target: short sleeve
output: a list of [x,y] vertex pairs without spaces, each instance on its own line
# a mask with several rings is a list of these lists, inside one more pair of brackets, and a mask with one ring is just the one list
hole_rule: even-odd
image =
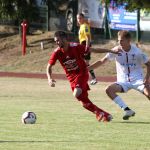
[[111,53],[107,53],[105,57],[109,60],[111,61],[115,59],[115,54]]
[[84,27],[84,31],[86,35],[90,35],[90,27],[86,24]]
[[52,65],[54,65],[56,63],[57,59],[57,53],[54,51],[51,55],[49,60],[48,63]]
[[141,54],[142,58],[142,61],[145,65],[149,60],[148,56],[144,53]]
[[[115,60],[116,54],[111,53],[107,53],[105,57],[109,60],[111,60],[109,61]],[[112,49],[115,50],[117,48],[118,50],[118,46],[116,46]]]

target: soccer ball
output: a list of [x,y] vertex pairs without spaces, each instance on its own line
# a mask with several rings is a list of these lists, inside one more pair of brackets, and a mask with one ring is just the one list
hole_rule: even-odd
[[30,111],[26,111],[28,112],[24,112],[22,115],[22,116],[21,120],[23,124],[34,124],[35,123],[37,118],[35,113]]

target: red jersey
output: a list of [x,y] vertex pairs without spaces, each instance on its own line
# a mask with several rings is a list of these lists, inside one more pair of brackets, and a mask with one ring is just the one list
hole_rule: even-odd
[[81,75],[88,74],[87,66],[84,60],[85,46],[77,43],[69,43],[69,47],[67,51],[64,51],[63,48],[59,48],[59,47],[53,52],[49,60],[49,64],[53,65],[55,64],[58,59],[59,61],[66,73],[66,75],[70,82],[74,82],[73,81],[77,76]]

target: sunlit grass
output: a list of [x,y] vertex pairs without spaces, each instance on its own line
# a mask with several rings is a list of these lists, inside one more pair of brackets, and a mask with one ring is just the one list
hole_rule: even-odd
[[[33,150],[105,150],[149,150],[150,148],[149,144],[150,134],[150,115],[149,111],[150,103],[143,95],[135,91],[131,91],[126,94],[121,94],[121,96],[127,103],[130,107],[136,111],[136,116],[127,121],[122,120],[123,111],[116,106],[105,94],[105,87],[110,83],[99,83],[91,88],[89,96],[94,103],[112,114],[114,118],[112,122],[108,123],[101,123],[96,121],[95,116],[81,107],[80,103],[73,98],[69,84],[67,81],[57,80],[55,88],[49,87],[45,79],[6,78],[0,78],[0,112],[1,116],[0,121],[0,149],[5,150],[24,150],[28,149]],[[36,124],[30,125],[25,125],[21,123],[21,117],[22,113],[29,110],[35,112],[37,116],[37,120]]]

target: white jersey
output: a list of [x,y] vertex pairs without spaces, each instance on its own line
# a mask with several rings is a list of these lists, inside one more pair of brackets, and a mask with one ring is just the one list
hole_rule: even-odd
[[143,80],[143,71],[142,64],[143,64],[147,63],[149,59],[148,59],[147,55],[146,55],[138,48],[134,45],[131,45],[131,48],[129,52],[125,52],[124,49],[120,54],[116,55],[118,54],[107,53],[106,55],[107,59],[111,60],[115,60],[116,62],[117,78],[117,82],[132,82],[138,80]]

